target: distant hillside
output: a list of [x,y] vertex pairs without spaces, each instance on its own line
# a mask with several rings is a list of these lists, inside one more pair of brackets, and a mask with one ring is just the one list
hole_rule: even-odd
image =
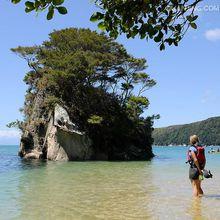
[[154,140],[154,144],[157,145],[168,145],[172,144],[175,145],[188,144],[189,142],[189,136],[193,134],[197,134],[200,138],[200,140],[203,144],[208,145],[220,145],[220,117],[214,117],[206,120],[188,124],[181,125],[177,125],[161,128],[156,128],[153,133]]

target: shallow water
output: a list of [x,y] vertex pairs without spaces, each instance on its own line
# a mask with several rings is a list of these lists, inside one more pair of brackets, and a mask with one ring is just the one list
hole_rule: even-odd
[[220,167],[220,154],[207,154],[207,168],[211,169],[214,175],[214,179],[205,179],[202,184],[206,195],[197,199],[192,198],[191,186],[188,177],[188,165],[185,164],[186,154],[187,147],[154,147],[154,152],[157,156],[151,161],[145,162],[70,162],[66,163],[56,162],[41,162],[35,161],[29,162],[21,160],[16,156],[18,148],[17,146],[0,146],[0,219],[86,219],[90,220],[97,219],[164,219],[220,219],[220,174],[218,170]]

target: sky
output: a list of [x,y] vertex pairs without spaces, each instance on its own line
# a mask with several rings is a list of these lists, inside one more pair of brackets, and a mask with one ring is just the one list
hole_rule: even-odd
[[[178,47],[172,46],[161,52],[156,44],[152,41],[136,39],[128,39],[124,36],[120,36],[117,41],[124,45],[128,52],[136,57],[147,59],[148,67],[146,71],[151,77],[157,81],[157,85],[144,94],[150,99],[149,109],[144,113],[147,115],[160,114],[161,118],[154,123],[154,127],[162,127],[177,124],[184,124],[206,119],[215,116],[220,116],[220,23],[220,4],[219,0],[207,0],[200,4],[197,10],[199,17],[197,23],[199,29],[189,31]],[[94,30],[98,30],[96,24],[89,21],[90,16],[97,10],[90,0],[70,1],[66,1],[65,5],[68,9],[68,14],[64,16],[56,14],[52,21],[47,21],[44,13],[37,14],[33,13],[25,14],[23,3],[16,5],[11,4],[9,0],[0,0],[0,19],[1,23],[0,34],[1,38],[0,67],[0,144],[18,144],[20,135],[18,131],[6,128],[6,124],[17,119],[23,119],[19,110],[23,105],[26,86],[23,81],[24,76],[28,69],[26,62],[11,52],[10,49],[19,46],[29,46],[38,45],[48,38],[48,34],[54,30],[70,27],[87,28]]]

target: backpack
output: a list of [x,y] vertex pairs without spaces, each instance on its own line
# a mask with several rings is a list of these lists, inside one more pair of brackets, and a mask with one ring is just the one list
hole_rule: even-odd
[[[197,159],[201,169],[203,169],[205,165],[206,160],[205,155],[205,150],[203,146],[192,146],[196,148],[197,152],[195,152],[196,154]],[[194,162],[190,155],[190,151],[188,149],[187,156],[187,162],[189,162],[191,166],[194,165]]]

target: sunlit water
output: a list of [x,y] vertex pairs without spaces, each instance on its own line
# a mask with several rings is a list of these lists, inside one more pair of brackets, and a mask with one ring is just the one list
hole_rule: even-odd
[[154,147],[154,152],[157,156],[152,161],[144,162],[68,162],[64,163],[56,162],[52,162],[24,161],[16,156],[18,148],[17,146],[0,146],[0,219],[76,219],[90,220],[97,219],[129,219],[220,219],[220,154],[207,154],[207,168],[211,169],[214,175],[214,179],[204,179],[203,184],[205,195],[203,198],[195,199],[191,196],[191,186],[188,177],[188,165],[185,164],[187,147]]

